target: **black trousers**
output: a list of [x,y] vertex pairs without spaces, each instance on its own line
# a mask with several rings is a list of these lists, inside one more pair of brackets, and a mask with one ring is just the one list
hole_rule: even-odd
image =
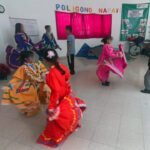
[[67,55],[68,65],[71,73],[75,73],[74,66],[74,54],[70,54],[68,57]]

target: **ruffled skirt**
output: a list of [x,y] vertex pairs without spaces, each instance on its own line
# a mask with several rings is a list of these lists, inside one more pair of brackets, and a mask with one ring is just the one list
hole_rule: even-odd
[[74,94],[71,92],[60,101],[60,103],[54,112],[55,113],[49,113],[48,111],[48,120],[47,125],[44,131],[40,136],[37,141],[37,143],[46,145],[50,147],[57,147],[63,143],[68,137],[68,136],[76,130],[80,125],[79,126],[79,121],[82,117],[82,112],[86,109],[86,105],[83,101],[78,98],[76,98]]

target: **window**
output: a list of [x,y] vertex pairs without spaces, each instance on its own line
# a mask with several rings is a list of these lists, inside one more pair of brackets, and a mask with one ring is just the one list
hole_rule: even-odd
[[62,12],[56,11],[56,15],[57,33],[58,39],[66,39],[67,37],[66,33],[65,32],[65,28],[67,25],[71,25],[72,27],[72,31],[75,36],[76,39],[80,39],[95,38],[102,38],[106,36],[107,35],[111,35],[112,16],[113,15],[107,15],[89,14],[71,13]]

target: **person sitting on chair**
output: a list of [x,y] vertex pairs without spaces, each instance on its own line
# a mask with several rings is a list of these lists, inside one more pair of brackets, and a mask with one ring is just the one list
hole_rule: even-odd
[[44,44],[43,42],[45,41],[41,41],[37,43],[36,44],[32,42],[31,38],[25,33],[23,24],[19,23],[16,23],[15,28],[15,40],[17,44],[17,50],[22,51],[26,50],[31,51],[35,51],[39,56],[39,60],[42,60],[42,51]]
[[15,28],[15,40],[17,45],[17,49],[20,51],[27,50],[32,50],[37,51],[42,48],[42,41],[40,41],[40,42],[36,44],[32,42],[31,38],[25,33],[23,24],[19,23],[16,23]]

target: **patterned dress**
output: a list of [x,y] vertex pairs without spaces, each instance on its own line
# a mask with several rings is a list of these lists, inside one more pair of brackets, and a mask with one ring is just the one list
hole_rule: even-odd
[[43,104],[47,102],[48,102],[50,91],[49,87],[45,84],[42,78],[42,76],[45,76],[47,72],[47,70],[44,65],[40,62],[32,64],[25,64],[19,67],[13,76],[13,78],[5,88],[4,86],[4,92],[2,100],[2,105],[6,105],[11,104],[15,105],[19,110],[22,113],[28,115],[26,116],[31,116],[38,112],[40,110],[40,106],[41,102]]
[[73,133],[80,125],[79,126],[79,121],[82,117],[82,113],[85,109],[86,108],[86,104],[80,99],[76,97],[74,93],[72,92],[70,84],[68,81],[70,77],[70,71],[63,65],[61,65],[61,68],[66,72],[63,76],[58,69],[54,66],[52,66],[48,75],[47,76],[47,83],[48,85],[51,89],[51,94],[50,101],[47,113],[48,117],[48,120],[47,125],[44,131],[40,136],[37,141],[37,143],[46,145],[50,147],[57,147],[63,143],[71,133]]
[[44,33],[42,39],[44,42],[44,46],[47,48],[55,49],[58,45],[53,34],[51,33],[48,34]]
[[37,43],[36,44],[32,42],[31,38],[25,33],[17,33],[15,36],[15,40],[17,44],[17,48],[19,51],[26,50],[31,50],[38,51],[39,48],[40,50],[43,46],[42,42],[44,41],[41,41]]
[[44,41],[37,42],[39,43],[34,44],[30,38],[26,33],[17,33],[15,36],[15,40],[17,44],[17,49],[14,49],[12,46],[8,45],[6,49],[6,60],[9,67],[13,69],[17,69],[20,65],[21,67],[21,63],[19,59],[20,53],[21,51],[28,50],[35,51],[39,56],[41,52],[40,49],[42,49],[44,45],[43,42]]

